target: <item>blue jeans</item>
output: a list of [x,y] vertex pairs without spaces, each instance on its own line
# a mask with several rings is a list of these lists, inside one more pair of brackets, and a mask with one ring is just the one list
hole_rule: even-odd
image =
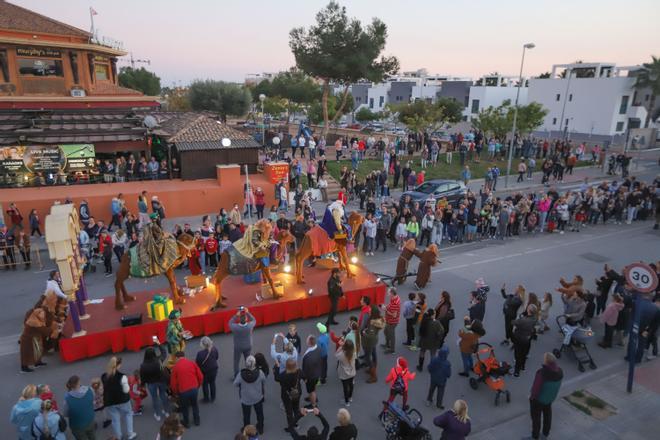
[[365,237],[366,245],[366,252],[373,252],[374,250],[374,238],[372,237],[367,237],[369,236]]
[[463,364],[464,372],[468,373],[472,370],[473,366],[473,360],[472,353],[462,353],[461,351],[461,356]]
[[166,412],[169,413],[170,411],[170,407],[168,398],[167,393],[167,385],[162,382],[158,383],[148,383],[147,385],[148,391],[151,396],[153,403],[154,410],[154,414],[160,415]]
[[235,347],[234,346],[233,360],[233,364],[234,376],[235,378],[239,371],[240,356],[242,355],[244,359],[245,360],[251,353],[251,348],[243,349]]
[[184,426],[189,427],[189,408],[193,407],[192,408],[193,418],[195,425],[199,425],[200,421],[198,401],[198,388],[194,388],[179,394],[179,402],[181,410],[182,416],[182,422]]
[[206,253],[205,251],[201,251],[199,257],[200,265],[202,273],[205,273],[206,269]]
[[372,347],[364,347],[365,359],[365,363],[367,367],[376,367],[377,363],[377,354],[376,347],[375,345]]
[[545,228],[546,224],[547,217],[548,213],[547,211],[543,211],[541,212],[540,213],[540,232],[543,232]]
[[114,436],[119,439],[122,439],[121,422],[122,418],[126,427],[126,435],[129,436],[133,433],[133,414],[130,401],[117,405],[113,405],[106,407],[108,413],[111,419]]

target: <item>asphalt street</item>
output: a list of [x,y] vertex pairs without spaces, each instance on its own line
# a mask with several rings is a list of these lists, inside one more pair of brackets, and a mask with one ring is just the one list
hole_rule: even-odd
[[[502,241],[488,241],[454,246],[443,250],[440,258],[443,263],[433,270],[432,283],[424,290],[431,305],[435,305],[442,289],[452,294],[457,317],[452,323],[447,340],[454,374],[447,387],[445,398],[446,407],[459,397],[468,400],[474,432],[515,420],[527,411],[527,398],[533,375],[543,353],[559,345],[559,337],[555,326],[533,344],[527,370],[519,378],[507,377],[507,384],[512,394],[512,402],[495,408],[492,393],[483,386],[477,392],[469,388],[467,380],[457,375],[462,365],[455,340],[461,319],[467,308],[469,293],[478,277],[483,277],[491,287],[485,322],[487,335],[481,340],[495,344],[498,358],[513,362],[512,350],[498,345],[505,335],[498,289],[504,283],[511,287],[521,282],[530,291],[541,295],[558,287],[560,275],[568,278],[577,273],[584,275],[588,288],[594,288],[594,278],[599,275],[605,262],[618,268],[635,260],[658,260],[660,232],[652,230],[652,222],[636,222],[631,225],[612,225],[589,227],[578,233],[533,235]],[[54,354],[47,357],[48,366],[30,374],[19,374],[17,339],[23,314],[45,287],[47,265],[44,271],[20,271],[0,274],[5,313],[0,325],[0,369],[4,379],[0,394],[0,412],[8,415],[22,388],[29,383],[50,383],[57,396],[63,396],[66,379],[73,374],[80,375],[85,383],[101,374],[109,355],[71,364],[62,363]],[[211,337],[220,350],[219,398],[215,403],[201,407],[201,426],[192,428],[184,437],[230,439],[241,428],[241,411],[236,390],[230,385],[232,340],[230,334]],[[396,355],[385,355],[379,350],[378,368],[379,384],[366,384],[363,371],[357,375],[354,402],[350,409],[360,432],[360,438],[383,438],[383,431],[376,417],[388,392],[384,377],[395,362]],[[622,349],[603,351],[593,343],[593,354],[599,369],[580,374],[571,359],[560,360],[565,372],[564,389],[591,382],[624,368]],[[265,409],[265,439],[284,439],[285,418],[279,406],[279,386],[270,377],[268,381]],[[320,407],[332,424],[341,399],[341,387],[331,362],[328,383],[319,390]],[[431,421],[439,412],[423,405],[428,385],[428,374],[424,371],[410,385],[410,404],[422,412],[426,425],[437,435]],[[377,273],[392,274],[398,252],[390,249],[373,257],[362,257],[368,268]],[[151,416],[151,402],[147,399],[145,415],[135,418],[135,428],[142,438],[153,438],[159,425]],[[92,299],[111,295],[113,278],[105,278],[98,272],[87,277]],[[268,352],[273,333],[286,330],[285,324],[256,329],[254,351]],[[400,345],[406,329],[403,324],[397,328],[398,354],[406,357],[412,366],[416,363],[417,354]],[[147,281],[131,280],[128,285],[129,291],[165,286],[165,279],[158,278]],[[130,374],[141,362],[142,353],[123,353],[124,371]],[[303,338],[312,331],[317,320],[302,320],[296,323]],[[553,318],[562,311],[560,297],[556,294],[552,312]],[[410,280],[398,290],[403,296],[414,289]],[[196,338],[187,347],[187,355],[195,355],[198,342]],[[338,317],[342,324],[348,319],[348,313]],[[601,333],[600,324],[595,323],[596,332]],[[100,438],[111,435],[108,428]],[[305,418],[300,427],[312,422]],[[0,425],[8,424],[7,416]]]

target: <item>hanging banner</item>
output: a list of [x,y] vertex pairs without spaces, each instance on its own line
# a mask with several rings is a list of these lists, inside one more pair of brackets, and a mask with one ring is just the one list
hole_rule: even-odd
[[53,173],[81,171],[94,169],[95,163],[95,150],[93,144],[68,144],[64,145],[15,146],[0,147],[0,173]]

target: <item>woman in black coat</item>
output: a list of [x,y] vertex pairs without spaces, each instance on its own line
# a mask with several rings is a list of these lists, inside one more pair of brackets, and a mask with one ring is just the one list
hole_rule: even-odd
[[153,400],[154,416],[158,422],[162,416],[170,412],[170,405],[167,393],[169,382],[169,372],[162,364],[167,355],[166,350],[156,341],[153,347],[148,347],[145,351],[143,362],[140,367],[140,373],[141,383],[146,384],[149,394]]
[[302,393],[301,382],[303,375],[297,365],[295,359],[289,358],[286,362],[286,369],[280,373],[279,364],[276,362],[273,369],[275,380],[280,383],[281,389],[281,397],[284,407],[287,419],[287,426],[286,431],[291,432],[294,428],[298,420],[302,417],[300,413],[300,398]]
[[196,354],[196,363],[200,369],[203,375],[203,381],[202,385],[203,397],[202,402],[206,403],[215,401],[216,393],[216,387],[215,383],[218,369],[218,359],[219,357],[217,349],[213,346],[213,342],[209,337],[205,336],[200,341],[200,346],[202,349]]

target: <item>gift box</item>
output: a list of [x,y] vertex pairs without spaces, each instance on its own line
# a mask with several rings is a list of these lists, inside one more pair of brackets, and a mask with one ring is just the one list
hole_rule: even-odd
[[268,298],[276,296],[284,296],[284,287],[281,281],[274,281],[275,291],[275,296],[271,291],[270,285],[267,283],[261,284],[261,296],[264,298]]
[[186,287],[192,288],[201,287],[206,287],[206,276],[204,275],[191,275],[184,277],[184,278],[186,285]]
[[159,295],[155,295],[152,301],[147,302],[147,311],[149,318],[158,321],[164,320],[168,318],[169,314],[173,309],[173,301],[167,297]]

